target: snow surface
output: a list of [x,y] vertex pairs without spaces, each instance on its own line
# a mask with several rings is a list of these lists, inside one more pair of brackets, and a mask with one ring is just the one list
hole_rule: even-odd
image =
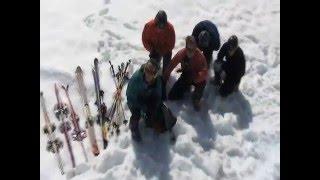
[[[210,85],[206,87],[202,111],[194,112],[189,97],[180,102],[166,102],[178,119],[174,130],[177,136],[177,142],[171,146],[166,133],[158,137],[152,131],[141,126],[144,141],[142,145],[135,144],[131,139],[131,135],[127,126],[121,127],[121,135],[111,140],[108,148],[97,157],[93,157],[90,150],[89,140],[85,138],[85,145],[90,162],[86,164],[79,144],[72,141],[77,166],[73,180],[134,179],[200,179],[235,180],[240,179],[251,180],[269,180],[280,179],[280,0],[198,0],[155,1],[145,0],[136,1],[84,0],[42,0],[40,11],[40,85],[46,99],[52,121],[59,125],[52,112],[52,108],[56,101],[54,94],[54,83],[71,84],[70,95],[80,119],[80,124],[84,129],[84,115],[79,96],[74,83],[74,72],[78,64],[82,67],[90,101],[91,111],[95,114],[97,108],[93,105],[94,97],[94,86],[91,70],[94,57],[101,59],[101,85],[106,94],[105,103],[110,106],[114,89],[114,84],[111,78],[107,61],[111,60],[116,65],[133,58],[131,73],[147,60],[148,54],[144,49],[141,40],[141,34],[145,23],[153,17],[160,8],[167,12],[169,21],[174,25],[176,33],[176,43],[173,54],[184,46],[184,38],[191,33],[193,28],[199,21],[207,19],[216,23],[223,43],[232,33],[237,35],[247,60],[247,70],[240,86],[240,92],[224,99],[216,95],[216,89]],[[66,179],[71,173],[61,176],[53,155],[45,150],[47,137],[41,133],[44,122],[41,110],[40,115],[40,179],[45,180],[53,180]],[[61,155],[64,161],[66,172],[71,170],[71,162],[65,145]],[[177,78],[175,73],[169,81],[168,90]],[[101,148],[100,130],[96,125],[96,134]],[[128,119],[131,113],[125,104],[125,114]],[[57,136],[64,140],[62,134],[58,133]],[[64,93],[60,91],[62,95],[65,101]]]

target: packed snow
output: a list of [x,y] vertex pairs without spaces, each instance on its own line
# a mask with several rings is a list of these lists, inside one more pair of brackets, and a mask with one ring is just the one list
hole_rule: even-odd
[[[102,151],[102,144],[99,126],[95,127],[101,153],[97,158],[92,155],[88,138],[83,141],[90,161],[86,163],[79,143],[72,142],[77,166],[73,175],[69,155],[65,144],[61,153],[66,174],[62,176],[53,155],[46,151],[47,137],[41,132],[45,121],[40,110],[40,179],[47,180],[70,179],[75,180],[150,179],[172,179],[261,180],[280,180],[280,0],[201,0],[197,1],[189,0],[164,0],[158,1],[142,0],[138,1],[112,0],[42,0],[40,8],[40,86],[46,100],[51,121],[57,125],[60,123],[55,119],[52,109],[56,101],[54,94],[54,83],[70,84],[70,96],[76,111],[80,118],[80,125],[83,129],[85,121],[81,100],[74,83],[74,71],[79,64],[83,69],[92,113],[96,115],[94,84],[91,70],[95,56],[100,60],[101,85],[105,93],[105,101],[108,107],[112,104],[112,97],[115,87],[110,74],[108,60],[117,65],[132,58],[131,74],[141,66],[148,58],[148,52],[142,47],[141,34],[145,23],[154,17],[159,9],[167,11],[168,19],[174,26],[176,34],[176,43],[173,54],[184,46],[184,37],[191,34],[193,28],[198,22],[207,19],[217,24],[223,44],[231,34],[236,34],[246,57],[246,73],[239,88],[241,92],[235,93],[224,99],[217,95],[216,88],[208,84],[205,90],[201,112],[195,112],[188,96],[183,101],[166,103],[177,117],[178,121],[174,129],[177,139],[175,144],[171,144],[167,133],[158,136],[141,124],[140,128],[144,144],[137,144],[132,141],[129,127],[122,125],[120,137],[112,137],[106,150]],[[179,74],[173,74],[166,88],[170,89]],[[123,93],[126,119],[131,115],[126,104],[125,92]],[[64,141],[64,136],[57,131],[56,135]],[[63,91],[59,92],[66,101]],[[216,58],[216,51],[212,57]]]

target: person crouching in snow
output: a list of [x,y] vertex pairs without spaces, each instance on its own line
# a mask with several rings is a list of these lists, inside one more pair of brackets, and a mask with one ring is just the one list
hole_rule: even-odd
[[[219,87],[219,92],[222,97],[226,97],[227,96],[233,92],[238,91],[239,86],[241,79],[245,73],[245,70],[246,66],[244,54],[242,50],[238,45],[238,40],[237,36],[233,35],[228,39],[229,40],[225,43],[224,43],[220,50],[218,54],[217,60],[214,63],[214,69],[215,75],[214,79],[213,84]],[[223,59],[225,56],[225,62]]]
[[208,70],[206,60],[202,53],[197,47],[195,39],[193,36],[188,36],[186,39],[186,47],[180,50],[173,58],[170,62],[163,76],[164,82],[166,83],[170,75],[173,70],[180,62],[181,68],[176,71],[182,73],[182,74],[172,88],[168,95],[168,100],[177,100],[182,99],[185,93],[190,89],[191,85],[195,85],[195,89],[192,95],[192,100],[195,110],[200,110],[200,101],[202,97],[204,89],[206,85],[206,81],[208,73]]
[[212,61],[212,57],[213,51],[218,51],[220,47],[220,36],[217,28],[215,24],[208,20],[206,20],[199,22],[194,28],[192,34],[195,38],[199,49],[201,50],[206,58],[208,67],[210,67],[210,65]]
[[154,19],[145,24],[142,35],[142,41],[145,48],[147,50],[150,52],[149,57],[158,60],[159,63],[163,57],[163,70],[164,70],[171,59],[172,53],[172,49],[174,48],[175,42],[175,33],[173,25],[169,22],[167,20],[167,15],[165,11],[161,10],[157,13],[157,14]]
[[162,91],[162,81],[161,76],[157,75],[160,68],[158,62],[154,59],[150,59],[147,63],[143,64],[132,76],[129,81],[126,92],[127,100],[127,104],[132,114],[130,118],[129,126],[132,134],[132,139],[138,142],[142,141],[139,129],[139,121],[141,117],[145,120],[146,127],[154,128],[156,132],[161,133],[169,130],[170,132],[176,121],[167,123],[167,121],[163,118],[170,117],[171,114],[164,112],[164,110],[168,111],[167,107],[163,103],[161,99]]

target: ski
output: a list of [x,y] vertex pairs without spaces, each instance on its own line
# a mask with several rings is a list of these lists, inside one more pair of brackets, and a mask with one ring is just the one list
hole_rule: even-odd
[[92,70],[92,72],[94,80],[95,87],[96,101],[95,105],[96,104],[98,111],[97,119],[100,125],[101,129],[103,144],[103,148],[105,149],[108,145],[108,138],[107,133],[108,135],[108,129],[105,116],[106,114],[107,108],[103,101],[103,97],[104,93],[101,89],[100,87],[99,70],[98,63],[99,63],[97,58],[95,58],[94,61],[94,67]]
[[43,131],[47,136],[49,140],[48,139],[47,146],[47,151],[54,153],[56,157],[58,164],[58,166],[60,170],[62,175],[64,174],[63,164],[62,159],[60,155],[60,150],[63,146],[63,144],[61,140],[55,137],[55,133],[54,132],[56,128],[54,124],[50,122],[50,121],[44,98],[43,96],[43,92],[40,92],[40,101],[43,112],[44,119],[45,121],[45,125],[43,129]]
[[65,92],[66,96],[68,100],[68,102],[70,113],[70,118],[72,122],[74,128],[72,133],[72,137],[74,141],[78,141],[80,143],[85,159],[86,162],[88,162],[88,158],[83,144],[83,139],[87,137],[85,130],[81,129],[79,125],[79,116],[76,114],[72,104],[71,101],[68,90],[69,89],[69,85],[65,86],[62,86],[62,87]]
[[88,101],[87,95],[87,91],[86,87],[84,83],[83,74],[83,72],[80,66],[79,65],[76,69],[76,76],[78,87],[78,91],[84,104],[84,111],[86,118],[86,127],[88,130],[89,140],[91,145],[92,153],[95,155],[93,156],[98,156],[100,152],[98,146],[95,134],[94,123],[93,117],[92,117]]
[[56,99],[57,99],[57,103],[54,107],[54,113],[56,117],[61,123],[59,127],[60,132],[63,134],[64,134],[65,140],[67,144],[68,149],[72,165],[72,168],[75,168],[76,165],[73,151],[70,140],[68,132],[72,129],[71,128],[69,121],[66,121],[65,118],[67,118],[69,114],[69,110],[66,103],[63,103],[60,96],[58,86],[57,88],[57,84],[54,84]]

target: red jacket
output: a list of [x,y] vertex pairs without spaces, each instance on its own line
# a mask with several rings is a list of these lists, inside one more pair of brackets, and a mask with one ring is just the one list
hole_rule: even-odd
[[170,52],[174,48],[175,42],[175,32],[173,27],[171,23],[167,22],[167,24],[164,29],[160,29],[156,27],[156,24],[154,20],[152,20],[146,24],[143,31],[142,36],[142,41],[145,48],[150,52],[153,50],[155,50],[162,56]]
[[[194,83],[200,83],[206,80],[206,79],[208,75],[208,70],[207,63],[205,57],[199,49],[197,48],[195,52],[193,57],[190,62],[191,69],[192,79]],[[183,59],[187,56],[186,52],[186,48],[183,48],[176,54],[170,62],[166,69],[164,73],[164,80],[167,81],[170,75],[173,70],[178,64],[182,62]]]

